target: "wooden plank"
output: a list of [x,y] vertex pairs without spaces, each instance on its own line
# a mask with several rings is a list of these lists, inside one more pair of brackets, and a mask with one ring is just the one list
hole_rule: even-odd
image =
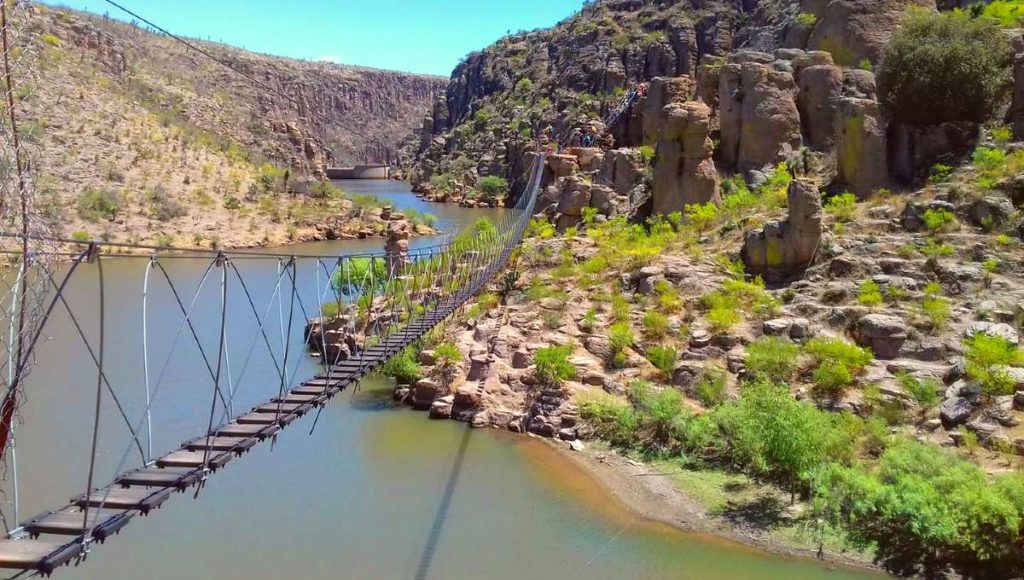
[[66,543],[25,539],[18,540],[0,540],[0,568],[31,570],[36,570],[44,574],[48,574],[58,567],[68,563],[82,553],[84,547],[78,542],[72,542]]
[[253,412],[239,417],[234,421],[239,424],[252,425],[261,425],[265,426],[274,425],[286,426],[299,417],[294,414],[283,414],[279,416],[275,414],[268,414]]
[[[69,506],[59,511],[39,515],[25,523],[23,527],[31,536],[36,537],[41,534],[64,535],[76,536],[82,534],[85,512],[76,506]],[[93,536],[101,541],[123,528],[137,512],[99,508],[89,510],[87,524]]]
[[217,469],[230,461],[233,456],[229,453],[214,453],[206,454],[202,451],[191,451],[183,449],[168,454],[156,460],[157,466],[162,468],[173,467],[182,467],[195,468],[203,466],[204,454],[206,458],[208,467],[212,469]]
[[327,394],[328,396],[332,396],[338,393],[341,389],[335,386],[328,387],[319,385],[303,385],[292,390],[291,393],[297,395],[316,395]]
[[266,414],[276,414],[280,413],[282,415],[295,413],[302,414],[309,410],[310,405],[299,403],[268,403],[254,408],[254,412]]
[[94,490],[86,496],[84,494],[72,499],[73,504],[83,508],[87,505],[91,507],[105,507],[115,509],[135,509],[145,514],[157,507],[169,498],[170,490],[166,488],[159,489],[136,487],[131,488],[109,487]]
[[233,451],[237,453],[247,451],[257,444],[258,440],[254,438],[243,438],[227,436],[203,436],[187,443],[183,448],[193,451],[201,451],[208,448],[214,451]]
[[325,395],[327,394],[325,390],[321,389],[319,392],[311,394],[290,392],[285,394],[284,396],[274,397],[272,400],[273,404],[278,402],[296,404],[314,404],[326,398]]
[[152,467],[147,467],[124,474],[115,481],[120,485],[128,486],[172,487],[183,490],[197,483],[201,476],[201,471],[195,468],[185,467],[170,467],[166,468]]
[[281,429],[277,424],[266,425],[254,424],[248,424],[230,423],[217,429],[216,432],[219,435],[241,437],[255,437],[262,440],[272,435]]

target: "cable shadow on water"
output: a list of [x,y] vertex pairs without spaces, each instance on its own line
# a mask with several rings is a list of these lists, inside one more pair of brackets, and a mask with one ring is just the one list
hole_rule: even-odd
[[415,580],[426,580],[448,515],[459,475],[462,469],[473,429],[467,426],[464,431],[445,489],[426,542],[416,571]]

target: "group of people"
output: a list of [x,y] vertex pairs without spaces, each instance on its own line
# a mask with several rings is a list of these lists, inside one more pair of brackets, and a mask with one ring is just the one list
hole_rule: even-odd
[[[560,139],[556,136],[554,127],[549,125],[543,130],[540,136],[540,144],[544,146],[545,153],[549,155],[555,153],[562,147],[578,147],[611,146],[610,136],[593,124],[589,123],[583,127],[574,127],[566,139]],[[638,100],[646,95],[647,84],[639,84],[634,88],[627,91],[619,102],[602,120],[601,125],[606,130],[617,122]]]

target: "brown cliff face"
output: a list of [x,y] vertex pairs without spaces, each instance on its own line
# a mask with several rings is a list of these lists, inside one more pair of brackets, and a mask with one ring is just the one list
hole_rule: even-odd
[[323,228],[339,220],[351,222],[331,235],[353,233],[361,227],[360,217],[349,217],[353,204],[328,189],[312,186],[328,166],[393,161],[400,146],[443,92],[443,78],[277,58],[201,41],[190,41],[255,80],[250,80],[171,38],[103,17],[35,4],[17,13],[18,47],[28,59],[16,72],[27,143],[31,146],[42,215],[63,235],[182,244],[260,245],[324,237]]
[[439,77],[295,60],[258,54],[223,45],[190,41],[261,82],[260,86],[167,37],[153,34],[123,22],[65,10],[55,11],[40,7],[33,27],[59,39],[64,49],[76,52],[80,58],[99,62],[114,80],[132,90],[132,85],[144,87],[150,109],[170,106],[191,124],[234,141],[274,162],[292,167],[298,174],[320,175],[325,164],[392,162],[403,140],[411,133],[442,92],[445,80]]

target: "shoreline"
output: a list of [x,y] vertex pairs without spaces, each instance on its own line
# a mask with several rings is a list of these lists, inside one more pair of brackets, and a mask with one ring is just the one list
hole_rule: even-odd
[[[659,471],[655,466],[630,459],[610,450],[595,450],[589,447],[582,451],[571,450],[564,442],[529,435],[525,440],[550,451],[551,458],[535,458],[547,470],[565,468],[552,463],[554,458],[580,471],[589,481],[591,489],[583,490],[566,488],[568,492],[582,501],[596,504],[598,500],[592,496],[604,496],[619,505],[600,504],[601,509],[616,518],[615,511],[623,511],[650,524],[667,526],[677,532],[699,536],[706,541],[728,543],[733,549],[750,550],[773,556],[813,561],[830,568],[839,568],[885,576],[885,571],[871,561],[869,557],[851,552],[838,552],[826,549],[822,557],[818,557],[817,550],[793,544],[772,536],[767,528],[755,526],[741,526],[710,513],[700,502],[678,486],[670,476]],[[529,450],[536,457],[537,451]]]

